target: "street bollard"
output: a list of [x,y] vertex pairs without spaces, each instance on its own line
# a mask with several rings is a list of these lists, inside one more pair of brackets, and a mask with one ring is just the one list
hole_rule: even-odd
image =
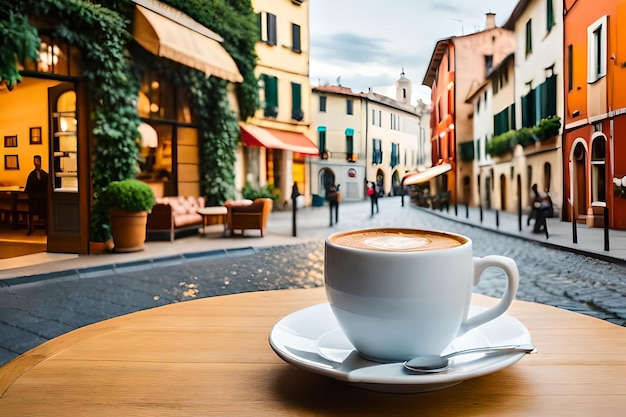
[[522,229],[522,212],[521,201],[522,200],[518,201],[518,229],[521,233]]
[[483,210],[482,205],[479,205],[480,222],[482,225],[483,221]]
[[575,212],[573,209],[572,218],[572,235],[573,243],[576,244],[577,244],[577,229]]
[[496,227],[499,228],[499,210],[496,210],[495,213],[496,223]]
[[466,204],[465,209],[465,215],[466,219],[469,219],[469,204]]
[[297,197],[301,195],[299,192],[298,188],[296,183],[294,182],[292,189],[291,200],[292,198],[292,236],[295,237],[297,236],[296,223],[297,200]]
[[607,206],[605,206],[604,209],[604,249],[605,251],[609,251],[609,210]]

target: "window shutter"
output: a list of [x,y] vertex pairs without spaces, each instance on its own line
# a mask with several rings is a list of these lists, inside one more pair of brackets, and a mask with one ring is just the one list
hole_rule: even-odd
[[299,121],[303,119],[303,115],[301,102],[301,85],[297,83],[291,82],[292,96],[292,119]]
[[301,30],[300,26],[296,24],[292,24],[292,50],[297,52],[301,52]]
[[268,12],[267,17],[267,28],[268,32],[267,39],[267,43],[271,44],[272,45],[277,45],[276,21],[276,16]]

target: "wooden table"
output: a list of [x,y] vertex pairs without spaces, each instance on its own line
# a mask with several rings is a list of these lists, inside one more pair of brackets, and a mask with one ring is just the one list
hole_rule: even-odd
[[[26,353],[0,368],[0,413],[3,417],[18,416],[286,416],[336,415],[342,416],[622,416],[626,411],[626,328],[586,316],[539,304],[516,301],[508,312],[529,328],[538,352],[505,369],[440,391],[418,394],[389,394],[367,391],[298,369],[282,361],[268,346],[268,336],[274,324],[283,317],[302,308],[325,301],[324,289],[313,289],[258,292],[189,301],[138,312],[85,327],[54,339]],[[473,302],[484,306],[493,305],[494,299],[476,295]]]
[[209,206],[197,210],[197,213],[201,215],[203,219],[203,227],[202,231],[206,236],[206,226],[214,224],[222,224],[224,228],[223,230],[223,234],[226,234],[226,222],[227,208],[223,206]]

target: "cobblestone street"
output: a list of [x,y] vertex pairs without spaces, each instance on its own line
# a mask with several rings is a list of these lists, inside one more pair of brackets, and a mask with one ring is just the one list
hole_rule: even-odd
[[[79,278],[59,278],[0,288],[0,364],[54,337],[77,328],[113,317],[152,307],[204,297],[252,291],[323,286],[323,239],[314,239],[308,242],[289,245],[249,248],[229,251],[226,255],[209,256],[179,264],[123,271],[113,274]],[[404,208],[400,217],[391,208],[391,204],[398,204],[397,199],[382,199],[381,214],[374,217],[344,215],[336,227],[318,231],[324,235],[334,231],[360,227],[399,226],[454,231],[473,239],[475,256],[498,254],[514,258],[520,269],[521,280],[517,298],[551,305],[594,316],[624,326],[626,322],[626,266],[545,247],[541,245],[457,222],[420,210]],[[475,292],[498,296],[504,281],[500,271],[488,269]]]

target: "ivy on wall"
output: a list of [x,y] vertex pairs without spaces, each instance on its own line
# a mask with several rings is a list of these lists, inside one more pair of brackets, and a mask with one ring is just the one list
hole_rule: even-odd
[[[39,47],[36,29],[28,23],[28,18],[41,18],[48,22],[56,22],[51,36],[82,48],[84,56],[84,75],[88,82],[93,140],[93,166],[92,171],[93,195],[90,237],[91,241],[104,241],[110,237],[108,217],[98,198],[110,182],[135,177],[138,158],[138,126],[140,122],[136,107],[139,76],[132,70],[135,63],[127,52],[132,38],[128,31],[135,5],[129,0],[101,0],[102,6],[79,0],[27,0],[19,2],[0,0],[0,79],[10,87],[21,80],[16,63],[31,59],[37,59]],[[235,151],[239,138],[239,130],[236,117],[228,105],[226,82],[213,77],[209,79],[202,73],[163,59],[159,59],[172,77],[189,92],[199,126],[201,173],[201,188],[209,204],[219,204],[233,195]],[[239,117],[244,120],[253,114],[258,106],[257,81],[253,72],[256,62],[254,47],[257,37],[255,20],[250,0],[163,0],[168,4],[180,10],[224,37],[223,45],[235,60],[245,81],[237,86],[239,105]]]

